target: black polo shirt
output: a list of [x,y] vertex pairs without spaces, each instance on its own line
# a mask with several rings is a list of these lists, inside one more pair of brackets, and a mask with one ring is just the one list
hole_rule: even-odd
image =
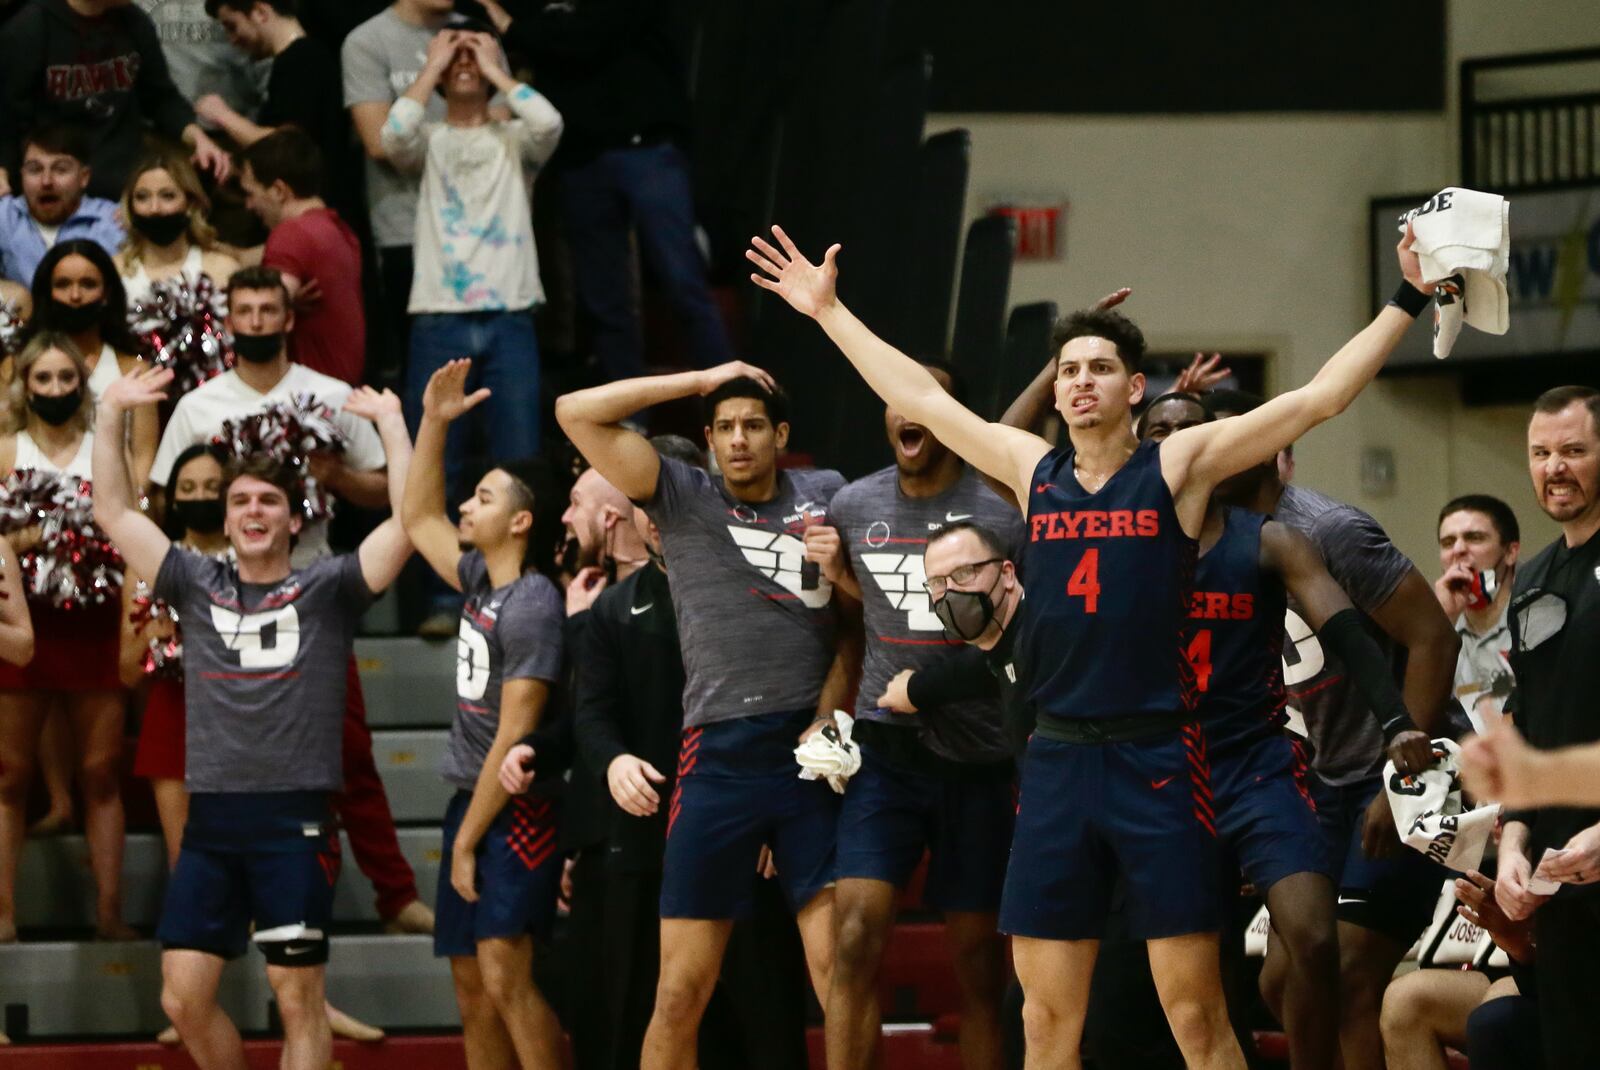
[[[1512,634],[1511,662],[1517,688],[1508,706],[1518,727],[1531,744],[1541,750],[1600,741],[1600,534],[1571,549],[1562,537],[1517,571],[1508,618]],[[1506,815],[1510,818],[1530,824],[1529,857],[1536,866],[1546,848],[1561,848],[1576,833],[1600,821],[1600,808],[1548,808]]]

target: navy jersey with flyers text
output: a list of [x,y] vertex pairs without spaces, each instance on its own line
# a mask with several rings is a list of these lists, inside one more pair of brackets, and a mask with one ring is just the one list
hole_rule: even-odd
[[1213,756],[1226,745],[1271,733],[1284,724],[1285,695],[1282,666],[1283,624],[1286,605],[1286,592],[1275,576],[1263,575],[1260,565],[1262,528],[1270,517],[1243,509],[1225,508],[1222,532],[1216,543],[1197,560],[1189,614],[1194,629],[1186,648],[1199,694],[1199,712]]
[[1031,667],[1031,698],[1043,729],[1052,721],[1150,716],[1193,712],[1197,701],[1194,673],[1186,654],[1193,629],[1188,613],[1197,543],[1182,530],[1160,465],[1159,442],[1145,441],[1097,493],[1088,493],[1075,478],[1073,448],[1055,448],[1041,459],[1030,482],[1023,570],[1029,596],[1022,604],[1027,623],[1021,660]]

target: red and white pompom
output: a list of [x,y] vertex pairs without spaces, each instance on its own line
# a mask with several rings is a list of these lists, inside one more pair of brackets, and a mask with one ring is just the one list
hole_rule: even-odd
[[28,599],[65,609],[104,604],[120,599],[123,580],[123,560],[114,545],[94,524],[90,481],[32,469],[16,469],[0,486],[0,533],[10,534],[30,526],[38,529],[36,545],[18,554]]
[[232,337],[225,324],[227,309],[226,296],[206,274],[192,282],[180,275],[154,283],[149,297],[134,304],[129,311],[129,327],[145,343],[147,359],[157,366],[175,372],[169,391],[169,404],[196,387],[233,367]]
[[212,442],[234,457],[265,455],[297,472],[300,479],[299,507],[307,520],[315,521],[327,518],[331,514],[332,498],[310,473],[309,459],[313,453],[339,454],[345,450],[349,439],[336,422],[334,410],[309,394],[299,393],[250,415],[226,421]]

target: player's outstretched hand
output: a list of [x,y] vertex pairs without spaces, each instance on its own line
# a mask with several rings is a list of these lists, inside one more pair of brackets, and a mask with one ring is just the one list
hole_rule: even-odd
[[1417,774],[1430,767],[1436,758],[1430,737],[1420,730],[1411,729],[1396,734],[1387,746],[1387,757],[1394,762],[1397,772],[1408,776]]
[[655,814],[659,810],[660,796],[654,785],[665,783],[666,778],[648,762],[630,754],[622,754],[613,759],[607,770],[608,787],[615,802],[623,810],[632,816],[645,817]]
[[509,794],[519,795],[528,791],[536,777],[532,767],[536,751],[530,744],[516,744],[509,749],[500,767],[498,774],[499,783]]
[[471,361],[465,357],[448,362],[431,376],[425,389],[423,403],[425,415],[448,422],[454,421],[490,396],[491,392],[488,388],[481,388],[469,395],[465,391],[468,376],[471,369]]
[[826,249],[821,265],[813,264],[803,256],[781,227],[774,225],[771,232],[778,242],[778,248],[758,235],[754,237],[745,257],[761,270],[750,277],[755,284],[777,294],[798,311],[807,316],[815,317],[836,300],[837,256],[842,246],[835,244]]
[[167,396],[164,388],[171,382],[174,374],[172,370],[141,362],[127,373],[110,383],[100,396],[99,404],[115,412],[122,412],[164,400]]
[[875,699],[877,707],[897,713],[908,714],[916,713],[917,709],[909,698],[909,683],[915,671],[911,669],[903,669],[888,682],[883,693]]
[[1208,357],[1202,353],[1197,352],[1191,362],[1178,376],[1172,388],[1173,392],[1184,392],[1194,394],[1202,394],[1211,389],[1231,375],[1231,369],[1221,366],[1222,357],[1220,353],[1213,353]]
[[347,399],[343,407],[344,411],[377,424],[387,417],[402,415],[401,399],[391,390],[385,389],[381,392],[369,386],[363,386],[356,389]]

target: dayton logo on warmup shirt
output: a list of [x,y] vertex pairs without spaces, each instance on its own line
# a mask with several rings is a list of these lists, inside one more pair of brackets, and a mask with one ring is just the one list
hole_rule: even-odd
[[729,524],[727,530],[747,561],[796,597],[808,610],[825,608],[831,599],[832,585],[825,577],[820,578],[816,588],[809,590],[803,589],[800,569],[805,553],[804,543],[794,535],[737,526]]

